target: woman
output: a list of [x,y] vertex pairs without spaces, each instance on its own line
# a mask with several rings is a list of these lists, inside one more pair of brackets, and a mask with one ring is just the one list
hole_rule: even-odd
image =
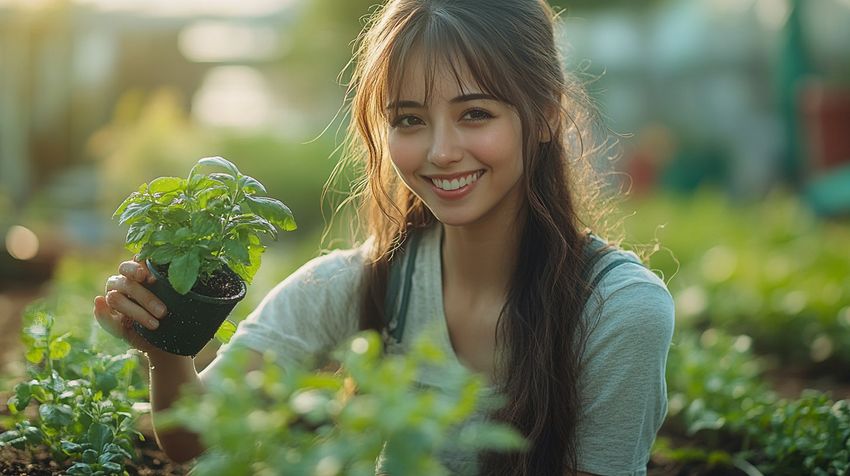
[[[359,329],[380,329],[387,339],[389,352],[405,352],[407,344],[433,322],[443,325],[442,344],[462,365],[487,377],[506,404],[488,416],[515,425],[531,441],[529,450],[523,453],[442,456],[453,471],[491,475],[644,474],[652,442],[666,412],[665,362],[673,325],[673,302],[663,282],[642,266],[633,254],[607,247],[580,224],[579,202],[593,209],[593,196],[580,188],[577,169],[587,131],[587,104],[579,88],[565,76],[555,44],[553,12],[543,0],[392,0],[376,13],[359,40],[351,86],[352,129],[348,160],[363,160],[364,188],[357,195],[369,238],[360,248],[332,253],[309,262],[270,293],[207,370],[198,375],[191,360],[155,350],[125,324],[134,320],[147,325],[164,314],[141,283],[150,276],[140,263],[125,262],[107,284],[108,295],[96,297],[94,312],[100,323],[150,355],[153,414],[171,405],[180,387],[215,378],[216,366],[235,347],[247,347],[257,353],[274,348],[284,368],[328,351]],[[202,450],[194,435],[176,431],[157,434],[161,445],[176,460],[191,458]],[[425,384],[439,385],[439,375],[424,376]]]

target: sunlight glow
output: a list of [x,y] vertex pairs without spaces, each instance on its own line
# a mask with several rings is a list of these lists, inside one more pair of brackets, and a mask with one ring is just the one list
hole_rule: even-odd
[[257,17],[273,14],[294,3],[297,0],[182,0],[178,1],[170,0],[74,0],[78,3],[90,5],[100,10],[109,11],[129,11],[169,17],[180,16],[193,16],[206,15],[228,17]]
[[213,126],[243,129],[261,128],[266,126],[272,121],[274,98],[266,79],[257,69],[244,66],[222,66],[211,69],[204,79],[201,87],[193,98],[192,114],[202,123]]
[[31,259],[37,255],[39,247],[39,241],[34,232],[20,225],[15,225],[10,228],[6,235],[5,242],[8,253],[14,258],[20,260],[27,260]]
[[270,59],[279,53],[279,43],[278,34],[271,27],[258,27],[223,21],[199,21],[190,25],[181,31],[179,38],[179,49],[184,56],[191,61],[200,62],[223,62],[233,60],[259,60]]

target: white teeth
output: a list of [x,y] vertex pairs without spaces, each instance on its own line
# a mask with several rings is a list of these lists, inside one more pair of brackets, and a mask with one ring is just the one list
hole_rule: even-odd
[[451,181],[438,179],[432,179],[432,183],[437,187],[444,190],[451,191],[464,187],[476,181],[480,176],[480,172],[476,172],[472,174],[458,179],[452,179]]

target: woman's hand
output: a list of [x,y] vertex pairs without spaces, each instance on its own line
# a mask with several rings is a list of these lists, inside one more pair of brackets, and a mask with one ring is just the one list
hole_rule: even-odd
[[166,307],[153,293],[143,286],[143,283],[156,281],[145,264],[135,261],[125,261],[120,264],[118,270],[119,274],[109,277],[106,282],[105,296],[96,296],[93,313],[99,324],[112,335],[123,339],[136,349],[149,354],[157,354],[166,352],[154,347],[135,331],[132,324],[136,322],[149,329],[157,329],[160,319],[166,315]]

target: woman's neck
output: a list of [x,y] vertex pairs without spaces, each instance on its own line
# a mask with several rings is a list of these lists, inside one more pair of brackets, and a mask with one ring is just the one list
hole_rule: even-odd
[[492,220],[464,226],[452,226],[444,225],[444,236],[441,253],[443,285],[460,288],[473,302],[482,299],[505,299],[516,262],[522,226],[521,217],[510,220]]

